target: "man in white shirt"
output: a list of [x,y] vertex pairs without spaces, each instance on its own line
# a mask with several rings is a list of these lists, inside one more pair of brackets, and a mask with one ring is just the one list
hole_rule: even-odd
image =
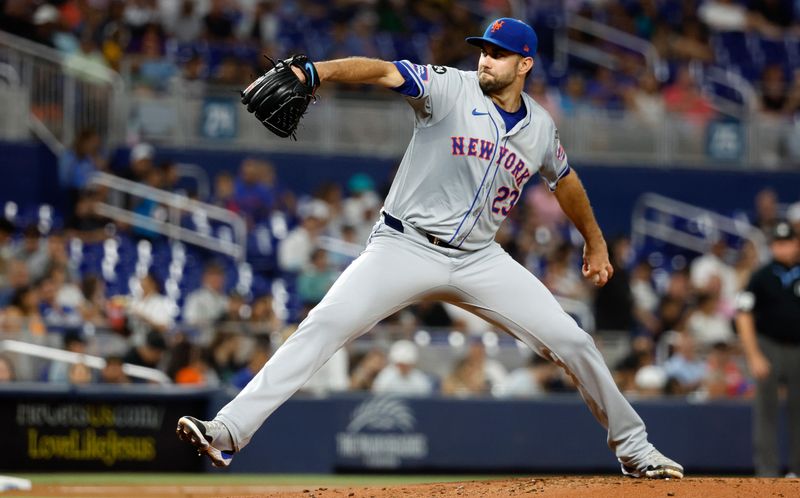
[[191,292],[188,296],[184,305],[183,318],[186,323],[194,327],[205,327],[213,324],[225,314],[228,308],[228,297],[224,294],[225,274],[223,268],[217,264],[211,262],[204,270],[202,287]]
[[379,373],[373,384],[372,389],[373,393],[391,393],[412,396],[422,396],[429,395],[432,391],[432,385],[428,376],[415,367],[418,360],[418,349],[410,340],[400,340],[393,344],[389,353],[390,364]]
[[316,246],[318,237],[322,234],[327,225],[330,211],[327,204],[323,200],[315,199],[300,208],[299,213],[302,219],[301,225],[292,230],[280,243],[278,250],[278,264],[282,271],[299,272],[310,262],[312,253]]

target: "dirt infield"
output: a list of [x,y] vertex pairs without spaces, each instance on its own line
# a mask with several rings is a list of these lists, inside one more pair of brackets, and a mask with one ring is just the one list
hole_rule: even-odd
[[2,497],[127,498],[256,498],[264,497],[287,498],[374,498],[406,497],[457,498],[478,497],[482,498],[503,497],[591,498],[647,498],[651,497],[702,498],[793,498],[800,497],[800,479],[772,479],[697,477],[680,480],[646,480],[617,477],[544,477],[426,484],[383,486],[319,486],[207,485],[194,486],[186,485],[35,485],[32,491],[1,493]]

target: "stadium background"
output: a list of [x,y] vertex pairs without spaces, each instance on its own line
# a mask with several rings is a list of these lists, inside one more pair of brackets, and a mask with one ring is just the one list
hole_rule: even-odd
[[[800,126],[794,121],[800,106],[800,42],[796,1],[483,1],[88,1],[3,1],[0,22],[0,208],[0,394],[7,445],[0,470],[202,471],[205,465],[172,437],[173,423],[181,413],[212,414],[263,364],[363,246],[411,132],[410,112],[399,97],[370,88],[324,85],[293,142],[272,137],[239,107],[236,93],[269,64],[261,57],[304,52],[317,61],[352,54],[474,68],[478,55],[462,38],[482,31],[491,18],[508,15],[530,21],[541,39],[535,70],[526,90],[553,114],[573,166],[580,172],[613,252],[617,274],[610,285],[597,292],[579,279],[580,240],[545,189],[532,183],[497,237],[507,250],[546,283],[572,315],[593,334],[620,386],[647,422],[652,440],[692,472],[752,473],[749,399],[754,391],[731,325],[734,295],[765,256],[765,234],[780,216],[800,224]],[[565,376],[489,326],[448,307],[428,303],[399,312],[350,345],[270,420],[235,464],[237,472],[471,471],[476,472],[617,472],[602,433]],[[423,380],[402,397],[391,382],[374,382],[381,371],[396,371],[398,362],[412,364]],[[388,423],[355,423],[363,413]]]

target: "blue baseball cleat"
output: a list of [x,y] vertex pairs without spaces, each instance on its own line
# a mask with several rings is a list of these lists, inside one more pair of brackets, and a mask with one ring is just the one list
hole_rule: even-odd
[[215,443],[219,446],[221,441],[226,439],[230,441],[228,430],[221,422],[215,420],[211,421],[202,421],[190,416],[184,416],[179,419],[176,433],[179,439],[193,445],[197,450],[199,455],[207,455],[215,467],[228,467],[232,460],[234,451],[224,450],[214,447]]

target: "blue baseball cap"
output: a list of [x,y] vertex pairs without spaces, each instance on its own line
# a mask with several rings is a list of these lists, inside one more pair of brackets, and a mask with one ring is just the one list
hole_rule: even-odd
[[538,39],[534,30],[527,24],[519,20],[511,18],[500,18],[490,23],[482,37],[469,37],[465,39],[468,43],[482,48],[484,43],[490,43],[504,49],[523,56],[524,57],[534,57],[538,46]]

